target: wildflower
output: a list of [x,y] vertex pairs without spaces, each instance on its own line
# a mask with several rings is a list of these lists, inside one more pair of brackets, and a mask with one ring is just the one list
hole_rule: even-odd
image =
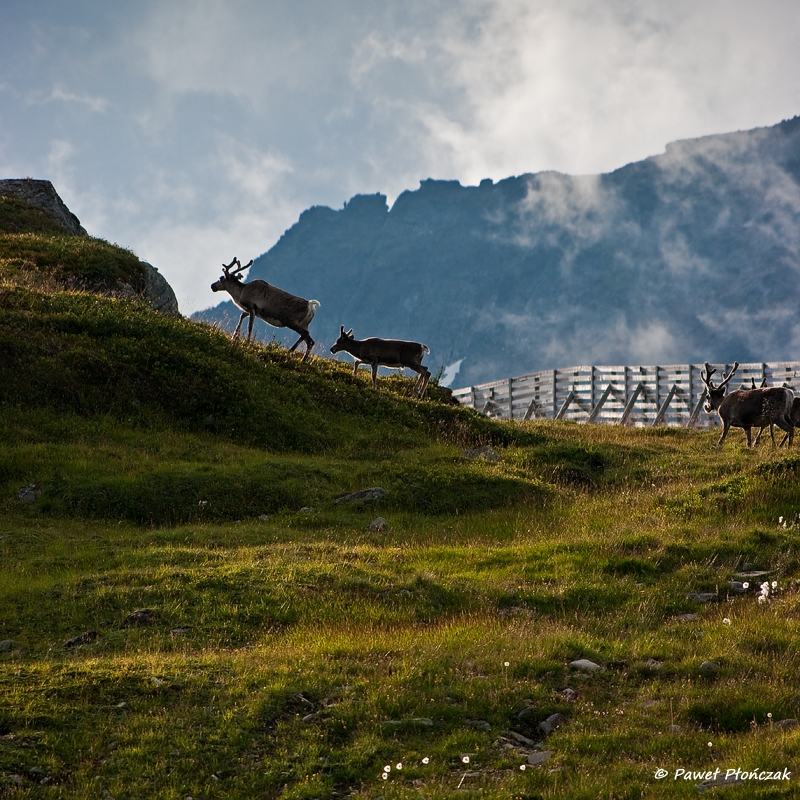
[[743,582],[743,584],[742,585],[745,590],[749,589],[750,585],[749,582]]
[[722,620],[723,624],[731,626],[730,625],[732,624],[730,619],[729,618],[725,618]]
[[757,598],[757,600],[759,604],[763,604],[765,603],[767,598],[763,595],[759,595]]
[[462,756],[462,763],[467,764],[469,764],[470,760],[469,756],[465,755],[466,756]]
[[398,762],[396,766],[397,771],[398,770],[402,770],[403,766],[402,762]]
[[767,715],[768,719],[772,719],[772,715],[773,716],[771,712],[768,712]]
[[384,767],[384,771],[385,773],[389,773],[391,770],[391,766],[389,765],[385,765]]
[[783,524],[784,520],[783,516],[779,516],[778,520],[778,524],[781,525]]
[[422,763],[426,765],[429,764],[430,760],[430,758],[426,756],[422,759]]
[[506,661],[504,663],[504,667],[508,667],[510,666],[510,662]]
[[521,764],[520,766],[520,770],[523,771],[527,770],[526,769],[526,765],[525,764]]
[[708,747],[711,748],[713,747],[713,743],[709,741],[708,743]]
[[772,590],[777,589],[778,583],[777,585],[777,581],[773,581],[771,585]]
[[387,780],[388,778],[388,772],[383,772],[382,774],[382,778],[383,780]]

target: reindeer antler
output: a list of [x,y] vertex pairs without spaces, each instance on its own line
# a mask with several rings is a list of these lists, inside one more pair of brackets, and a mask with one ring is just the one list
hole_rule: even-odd
[[223,270],[227,273],[233,265],[239,263],[237,257],[234,257],[231,263],[227,265],[226,266],[223,262]]
[[701,371],[701,379],[707,388],[712,389],[713,385],[711,381],[711,376],[718,371],[714,368],[712,368],[708,362],[704,362],[705,370],[705,376],[703,375],[703,371]]
[[732,368],[728,374],[723,376],[723,379],[718,388],[722,388],[726,386],[731,379],[735,373],[739,365],[739,361],[735,361]]
[[243,266],[241,264],[237,257],[232,263],[238,264],[237,269],[230,273],[232,275],[238,274],[247,269],[254,263],[254,259],[251,259],[249,263]]

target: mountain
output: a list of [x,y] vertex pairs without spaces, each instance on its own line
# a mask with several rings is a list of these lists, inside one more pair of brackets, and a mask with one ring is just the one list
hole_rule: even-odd
[[[455,181],[422,180],[418,190],[402,192],[390,209],[383,194],[355,196],[341,209],[310,207],[270,250],[255,260],[250,275],[322,304],[311,326],[312,337],[327,350],[343,325],[361,337],[411,338],[426,343],[432,352],[426,361],[433,370],[462,361],[452,387],[466,386],[541,369],[579,364],[636,364],[786,360],[800,358],[800,116],[771,127],[674,142],[663,153],[598,176],[572,176],[547,171],[466,187]],[[195,314],[195,318],[232,328],[239,313],[229,302]],[[259,323],[259,336],[293,342],[295,337]]]

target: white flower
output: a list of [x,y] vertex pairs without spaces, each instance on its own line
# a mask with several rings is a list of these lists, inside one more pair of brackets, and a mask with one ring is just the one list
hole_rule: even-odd
[[426,756],[422,759],[422,763],[426,765],[429,764],[430,760],[430,758]]
[[777,589],[778,583],[777,585],[777,581],[773,581],[771,585],[772,590],[773,589]]
[[784,521],[784,520],[783,516],[779,516],[778,520],[778,524],[781,525]]
[[506,661],[504,663],[504,667],[508,667],[510,666],[510,662]]
[[745,590],[749,589],[750,585],[749,582],[744,582],[742,585]]
[[767,598],[763,595],[759,595],[757,598],[758,603],[761,604],[765,603]]
[[526,765],[525,764],[521,764],[520,766],[520,770],[523,771],[527,770],[526,769]]
[[708,743],[708,747],[713,747],[713,743],[709,741]]
[[462,756],[462,763],[467,764],[469,764],[470,760],[469,756],[465,755],[466,756]]
[[383,780],[387,780],[388,778],[388,772],[383,772],[382,777]]
[[398,762],[396,765],[396,769],[398,770],[402,770],[403,766],[402,762]]
[[730,625],[732,624],[730,619],[729,618],[725,618],[722,620],[723,624],[731,626]]
[[384,772],[389,773],[391,769],[391,766],[389,765],[385,765],[384,768]]
[[771,714],[773,713],[769,712],[768,711],[767,716],[770,720],[771,719],[773,715]]

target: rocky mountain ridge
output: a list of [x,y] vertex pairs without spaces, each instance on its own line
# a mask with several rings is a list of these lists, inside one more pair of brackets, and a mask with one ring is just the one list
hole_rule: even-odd
[[[462,363],[452,387],[574,364],[636,364],[791,360],[800,352],[800,325],[796,312],[800,294],[800,117],[774,126],[671,143],[664,153],[601,175],[573,176],[547,171],[462,187],[458,181],[423,180],[417,190],[403,192],[390,208],[383,194],[355,196],[340,209],[310,207],[268,252],[258,257],[249,274],[302,296],[322,301],[310,331],[324,353],[343,324],[357,335],[415,339],[429,345],[431,369]],[[239,315],[229,302],[194,316],[231,327]],[[282,332],[259,323],[262,338],[280,337]]]

